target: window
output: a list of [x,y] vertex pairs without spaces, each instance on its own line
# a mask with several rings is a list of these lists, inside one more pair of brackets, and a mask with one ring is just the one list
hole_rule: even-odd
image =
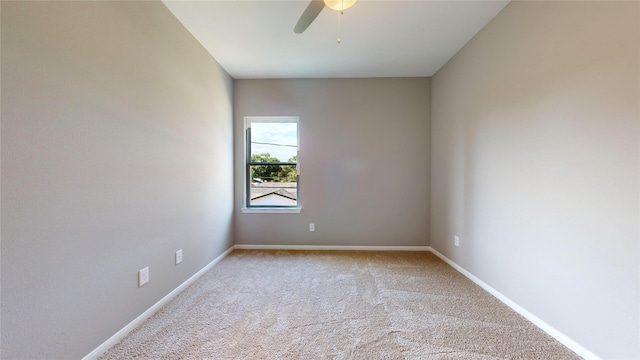
[[299,212],[298,201],[299,167],[298,156],[299,152],[298,117],[245,117],[246,131],[246,207],[243,211],[252,209],[257,210],[267,210]]

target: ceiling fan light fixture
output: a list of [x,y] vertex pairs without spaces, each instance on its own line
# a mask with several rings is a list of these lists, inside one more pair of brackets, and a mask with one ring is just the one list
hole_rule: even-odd
[[347,9],[354,5],[354,3],[358,0],[324,0],[325,5],[329,8],[333,10],[340,11],[346,10]]

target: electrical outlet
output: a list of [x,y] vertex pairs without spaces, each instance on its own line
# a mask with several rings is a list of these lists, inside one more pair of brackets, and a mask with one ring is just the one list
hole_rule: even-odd
[[459,247],[459,243],[460,241],[459,236],[455,235],[454,238],[454,245],[457,247]]
[[315,230],[315,225],[314,223],[310,223],[309,226],[309,230],[310,232],[314,232]]
[[141,287],[147,283],[149,282],[149,267],[144,267],[146,268],[141,269],[138,274],[139,286],[140,287]]
[[182,249],[181,249],[177,251],[176,250],[175,257],[175,263],[176,265],[182,262]]

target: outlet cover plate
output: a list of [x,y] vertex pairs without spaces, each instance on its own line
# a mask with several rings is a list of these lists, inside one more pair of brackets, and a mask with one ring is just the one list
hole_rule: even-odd
[[139,283],[139,287],[141,287],[147,283],[149,282],[149,267],[142,268],[144,269],[139,270],[138,277]]

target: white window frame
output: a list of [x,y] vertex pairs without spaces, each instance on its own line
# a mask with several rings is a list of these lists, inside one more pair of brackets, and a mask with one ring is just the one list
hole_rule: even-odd
[[[301,173],[300,172],[300,124],[299,117],[295,116],[246,116],[244,119],[244,155],[243,166],[244,180],[243,184],[244,200],[243,206],[241,209],[242,213],[301,213],[301,209],[299,185]],[[297,150],[298,160],[296,164],[297,179],[296,188],[297,186],[296,206],[250,206],[250,183],[251,179],[250,172],[251,146],[249,142],[249,131],[251,123],[264,122],[270,123],[279,122],[285,122],[289,123],[294,122],[297,124]]]

